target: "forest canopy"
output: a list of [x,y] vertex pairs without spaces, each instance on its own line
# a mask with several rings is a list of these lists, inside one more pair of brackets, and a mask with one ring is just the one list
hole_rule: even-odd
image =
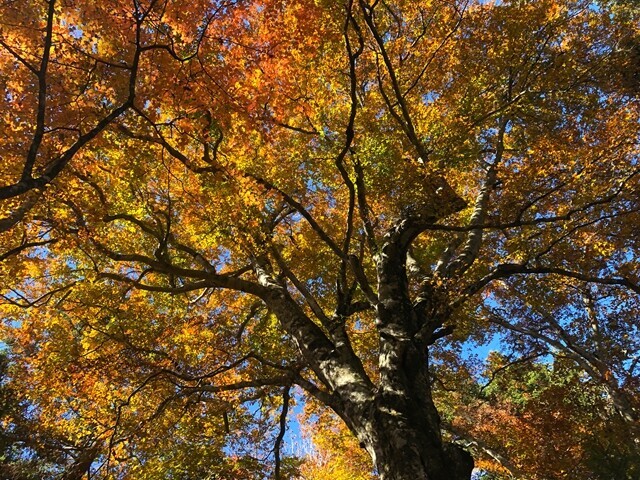
[[[0,425],[0,477],[12,479],[380,479],[384,480],[633,479],[640,477],[640,271],[640,118],[640,9],[637,1],[529,0],[191,0],[0,0]],[[305,448],[293,447],[292,433],[304,438]]]

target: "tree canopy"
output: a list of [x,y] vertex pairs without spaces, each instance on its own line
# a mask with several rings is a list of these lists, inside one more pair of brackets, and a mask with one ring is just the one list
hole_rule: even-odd
[[[257,0],[102,0],[0,0],[0,298],[0,476],[12,478],[250,479],[254,478],[456,480],[482,479],[632,479],[640,476],[640,329],[640,168],[639,161],[640,13],[637,1],[531,0]],[[313,448],[305,454],[288,447],[286,429],[295,415]]]

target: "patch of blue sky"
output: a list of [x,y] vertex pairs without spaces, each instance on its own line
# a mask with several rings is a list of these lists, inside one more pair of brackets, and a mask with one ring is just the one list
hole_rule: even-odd
[[440,97],[440,93],[439,93],[435,91],[431,91],[424,93],[421,97],[422,103],[427,106],[432,104],[436,102]]
[[504,352],[505,336],[497,331],[489,337],[487,341],[480,343],[474,340],[469,340],[463,343],[461,347],[461,355],[463,359],[472,359],[477,358],[485,362],[491,352]]

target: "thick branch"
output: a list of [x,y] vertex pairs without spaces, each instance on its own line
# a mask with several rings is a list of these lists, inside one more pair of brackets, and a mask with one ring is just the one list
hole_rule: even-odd
[[266,265],[258,261],[254,266],[261,285],[269,288],[270,293],[263,299],[267,305],[276,316],[286,331],[292,335],[307,363],[321,381],[328,386],[344,399],[358,404],[368,400],[372,397],[373,386],[357,356],[349,354],[347,349],[339,348],[332,342],[318,326],[305,315],[301,308],[290,296],[286,290],[273,279]]
[[[486,217],[491,193],[496,183],[497,171],[497,167],[502,160],[504,149],[504,136],[507,124],[507,120],[502,120],[500,125],[494,162],[488,168],[482,185],[476,200],[474,208],[469,225],[473,227],[482,224]],[[447,276],[464,273],[473,263],[476,259],[479,253],[482,244],[483,234],[483,229],[474,229],[469,232],[462,253],[447,267],[446,272]]]
[[55,8],[55,0],[48,0],[47,22],[44,47],[40,67],[37,74],[38,80],[38,102],[36,118],[36,125],[33,139],[28,152],[21,178],[21,182],[28,182],[32,177],[32,173],[36,158],[44,135],[47,94],[47,73],[52,45],[52,37]]
[[[519,214],[518,219],[510,222],[492,223],[484,223],[476,225],[457,226],[453,225],[432,224],[423,226],[425,230],[436,231],[465,232],[469,232],[482,229],[504,230],[522,227],[567,221],[572,219],[577,214],[587,212],[593,208],[611,203],[623,192],[626,185],[636,176],[640,173],[640,169],[636,169],[627,175],[615,188],[612,193],[579,206],[569,209],[565,214],[545,217],[540,217],[529,220],[521,220]],[[631,212],[637,211],[637,209],[632,209],[621,211],[618,216]]]
[[286,424],[288,411],[289,409],[290,393],[291,385],[286,385],[283,389],[282,400],[283,404],[279,420],[279,432],[276,438],[274,446],[275,467],[274,472],[275,480],[281,480],[281,463],[280,452],[281,446],[286,430]]
[[101,273],[102,276],[119,280],[147,290],[156,291],[174,291],[178,288],[183,288],[187,291],[195,290],[200,286],[204,288],[226,288],[254,295],[263,299],[270,294],[269,289],[250,281],[228,275],[216,274],[214,272],[178,267],[167,262],[138,254],[126,254],[115,252],[94,239],[93,243],[100,252],[113,260],[140,263],[148,266],[156,272],[184,278],[191,278],[203,281],[200,283],[178,287],[161,287],[144,284],[126,277],[108,273]]

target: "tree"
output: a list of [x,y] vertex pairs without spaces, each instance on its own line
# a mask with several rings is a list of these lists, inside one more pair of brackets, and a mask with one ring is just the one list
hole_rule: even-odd
[[[575,364],[573,360],[560,357],[552,364],[530,364],[526,362],[510,363],[507,357],[494,353],[490,356],[488,381],[467,391],[451,405],[455,405],[453,412],[443,412],[446,428],[463,438],[478,460],[478,465],[498,478],[514,478],[541,479],[548,478],[631,479],[637,476],[639,466],[636,446],[627,440],[635,438],[631,425],[615,412],[601,385],[591,381]],[[449,395],[460,396],[460,391]]]
[[[540,391],[572,396],[582,381],[593,393],[583,401],[617,425],[611,439],[629,432],[627,459],[638,450],[638,225],[640,219],[638,150],[637,11],[632,2],[616,5],[583,1],[429,2],[419,1],[234,1],[110,0],[98,2],[28,0],[1,5],[0,56],[4,126],[0,137],[2,222],[3,336],[10,358],[6,380],[42,433],[43,448],[74,452],[61,466],[62,475],[134,478],[240,478],[293,476],[297,462],[281,455],[289,410],[299,388],[318,415],[335,414],[344,425],[325,430],[323,439],[350,431],[382,479],[470,479],[474,456],[491,475],[531,475],[533,450],[537,431],[563,446],[571,439],[545,429],[556,410],[525,401],[520,406],[539,423],[511,421],[523,443],[501,444],[509,436],[494,420],[514,416],[514,390],[527,379],[521,365],[530,365]],[[481,367],[468,356],[468,345],[488,342],[495,334],[510,348]],[[602,444],[578,459],[587,475],[605,475],[582,458],[614,458]],[[604,427],[597,412],[582,415],[569,400],[560,414]],[[505,378],[482,390],[478,382],[504,372]],[[576,440],[576,453],[595,439],[586,432]],[[483,403],[475,413],[463,408],[470,398]],[[548,467],[561,479],[561,460]],[[362,456],[346,444],[355,463]]]

